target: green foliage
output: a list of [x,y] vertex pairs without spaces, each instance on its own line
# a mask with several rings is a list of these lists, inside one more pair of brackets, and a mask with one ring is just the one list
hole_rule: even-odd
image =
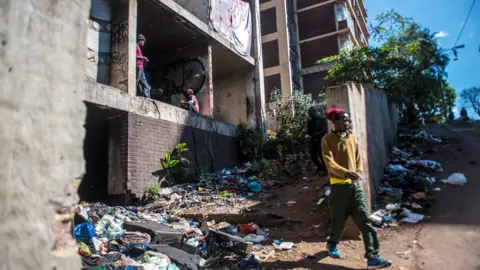
[[158,184],[154,184],[152,185],[147,187],[144,192],[143,199],[144,202],[147,203],[151,202],[158,199],[159,197],[159,193],[160,187]]
[[267,133],[267,142],[270,141],[275,141],[277,138],[277,133],[270,130],[268,130]]
[[275,104],[276,109],[269,113],[276,119],[279,126],[277,134],[277,138],[287,140],[297,140],[301,141],[304,140],[306,133],[306,126],[309,118],[308,111],[310,107],[318,105],[312,98],[310,94],[305,94],[302,92],[298,91],[286,97],[282,97],[280,90],[274,90],[272,95],[276,101]]
[[405,18],[393,11],[378,15],[376,19],[377,25],[372,27],[372,35],[381,45],[377,47],[355,47],[351,49],[342,51],[339,55],[328,57],[317,62],[319,64],[334,64],[333,68],[329,70],[326,78],[331,86],[350,82],[366,84],[371,83],[377,88],[385,91],[391,101],[396,102],[410,120],[420,115],[428,119],[439,119],[446,116],[449,110],[453,107],[455,99],[455,91],[445,82],[445,69],[450,59],[438,45],[429,29],[421,27],[410,18]]
[[164,179],[168,185],[179,182],[182,179],[184,166],[189,164],[189,160],[182,156],[183,153],[188,151],[186,143],[179,143],[175,148],[174,152],[166,152],[165,157],[161,162],[163,169],[166,173],[166,178]]
[[240,145],[240,149],[242,157],[243,157],[244,161],[255,161],[261,159],[262,141],[262,137],[260,132],[253,131],[249,129],[244,123],[240,123],[237,127],[237,131]]

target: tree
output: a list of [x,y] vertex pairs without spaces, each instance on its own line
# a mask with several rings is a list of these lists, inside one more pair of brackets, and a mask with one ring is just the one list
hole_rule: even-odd
[[372,28],[372,35],[381,45],[377,47],[355,47],[349,50],[344,50],[340,54],[323,59],[316,63],[323,64],[334,64],[333,68],[329,70],[326,78],[331,86],[348,82],[363,83],[372,83],[376,88],[384,90],[390,100],[397,103],[407,117],[408,122],[412,122],[420,115],[431,121],[442,121],[453,106],[455,99],[455,92],[447,83],[445,79],[445,69],[450,59],[437,44],[430,30],[422,27],[409,18],[405,18],[392,10],[377,16],[377,25]]
[[466,121],[468,121],[470,119],[468,115],[467,110],[464,108],[463,107],[460,113],[460,116],[461,120]]
[[460,96],[464,104],[467,105],[472,108],[477,115],[480,116],[480,87],[472,87],[467,89],[463,90]]

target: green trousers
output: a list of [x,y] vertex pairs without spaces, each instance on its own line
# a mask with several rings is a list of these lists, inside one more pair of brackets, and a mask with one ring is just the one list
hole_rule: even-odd
[[337,184],[335,185],[331,185],[330,203],[331,201],[331,228],[328,243],[333,244],[338,244],[343,234],[345,223],[350,215],[362,234],[366,252],[365,254],[365,258],[370,259],[377,257],[379,253],[379,248],[380,248],[378,236],[368,217],[368,211],[363,190],[361,184]]

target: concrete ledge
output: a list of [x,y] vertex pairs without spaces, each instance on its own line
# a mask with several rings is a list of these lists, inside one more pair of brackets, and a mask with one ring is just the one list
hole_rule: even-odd
[[326,71],[334,67],[334,65],[332,64],[320,64],[322,65],[318,65],[302,69],[301,71],[301,75],[307,75],[324,71]]
[[125,92],[116,88],[95,82],[87,81],[86,84],[85,94],[83,98],[85,101],[115,109],[121,110],[148,117],[167,121],[175,123],[232,137],[237,137],[236,127],[234,125],[218,121],[165,103],[141,97],[132,96]]

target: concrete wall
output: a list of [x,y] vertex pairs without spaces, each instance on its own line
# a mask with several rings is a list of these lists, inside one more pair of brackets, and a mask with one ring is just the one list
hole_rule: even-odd
[[213,92],[214,96],[214,118],[218,120],[228,122],[236,125],[240,123],[247,123],[247,95],[245,74],[238,73],[240,74],[233,74],[229,77],[215,78],[213,82],[214,88]]
[[84,91],[85,66],[86,48],[85,44],[90,1],[42,1],[2,0],[0,7],[0,115],[0,160],[0,215],[2,219],[0,234],[0,260],[2,269],[36,269],[41,270],[64,269],[80,269],[81,265],[75,244],[70,234],[72,207],[77,201],[73,181],[83,173],[82,139],[84,135],[83,123],[85,115],[84,105],[76,94]]
[[383,178],[383,170],[388,161],[389,155],[396,139],[398,116],[397,110],[395,104],[389,103],[385,94],[369,85],[365,85],[345,84],[346,85],[328,88],[326,92],[326,98],[327,108],[336,107],[342,108],[350,112],[353,124],[354,134],[358,141],[363,160],[364,178],[363,184],[369,206],[375,195],[374,191]]

